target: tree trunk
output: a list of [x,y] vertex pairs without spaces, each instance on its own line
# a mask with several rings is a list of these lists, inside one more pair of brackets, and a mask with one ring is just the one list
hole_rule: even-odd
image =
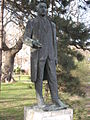
[[11,82],[15,81],[13,77],[12,76],[14,65],[14,60],[16,53],[18,53],[22,47],[23,41],[22,43],[22,38],[20,38],[17,42],[15,46],[11,48],[8,48],[6,44],[4,42],[3,45],[3,49],[5,52],[5,59],[6,61],[4,63],[3,72],[1,73],[3,73],[2,77],[2,81],[4,82],[8,82],[6,81],[10,82],[13,81]]
[[13,67],[14,65],[14,60],[15,54],[12,54],[11,50],[7,50],[9,51],[5,51],[5,58],[4,67],[2,73],[3,73],[2,76],[2,81],[6,82],[6,81],[10,82],[12,78]]
[[1,4],[0,7],[1,5],[0,12],[0,91],[1,89],[1,76],[2,70],[1,72],[2,60],[2,47],[3,35],[3,14],[4,4],[4,0],[1,0]]

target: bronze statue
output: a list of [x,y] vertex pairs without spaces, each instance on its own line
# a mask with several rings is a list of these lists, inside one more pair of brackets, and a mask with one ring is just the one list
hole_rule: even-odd
[[67,108],[67,106],[59,99],[58,94],[57,80],[56,73],[57,55],[57,49],[56,32],[56,25],[48,19],[47,14],[47,6],[45,2],[41,1],[37,6],[37,13],[38,13],[37,17],[31,20],[29,20],[26,26],[26,28],[24,36],[24,40],[23,42],[30,46],[34,49],[37,49],[31,52],[31,82],[32,80],[35,84],[36,96],[38,102],[38,106],[39,108],[43,108],[45,105],[42,93],[42,88],[43,80],[47,80],[50,90],[52,101],[55,105],[56,106],[62,108]]

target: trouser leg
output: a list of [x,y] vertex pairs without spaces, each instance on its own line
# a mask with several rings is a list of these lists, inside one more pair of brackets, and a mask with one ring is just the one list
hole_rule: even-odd
[[39,106],[43,106],[41,105],[44,104],[43,96],[42,91],[43,79],[43,75],[44,71],[45,61],[39,61],[38,68],[38,72],[37,79],[35,83],[36,96],[38,103]]
[[55,61],[53,60],[49,60],[48,58],[47,62],[46,66],[47,65],[48,78],[49,76],[48,82],[51,94],[52,100],[57,106],[62,108],[66,108],[69,106],[66,105],[59,99],[58,94],[58,88],[57,81],[56,72],[56,68]]
[[53,101],[59,100],[58,99],[58,88],[57,81],[56,72],[56,68],[55,61],[53,60],[48,59],[47,62],[46,67],[48,74],[48,78],[49,76],[48,82],[51,94],[52,100]]

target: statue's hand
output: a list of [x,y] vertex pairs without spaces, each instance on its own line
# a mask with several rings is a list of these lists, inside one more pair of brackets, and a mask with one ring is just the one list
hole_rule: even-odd
[[41,48],[43,46],[41,45],[43,44],[39,43],[39,40],[35,40],[28,37],[23,41],[26,45],[27,45],[35,49]]
[[27,37],[23,40],[23,43],[31,47],[33,47],[32,41],[33,41],[31,38]]
[[32,41],[33,47],[31,48],[39,49],[37,48],[42,48],[42,44],[38,42],[40,41],[38,40],[34,40]]

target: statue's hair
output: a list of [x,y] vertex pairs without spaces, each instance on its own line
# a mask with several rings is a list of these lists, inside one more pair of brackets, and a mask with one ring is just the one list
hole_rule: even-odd
[[[37,12],[41,3],[45,3],[47,5],[45,2],[41,2],[36,6],[36,10]],[[42,1],[43,1],[44,0],[42,0]]]

